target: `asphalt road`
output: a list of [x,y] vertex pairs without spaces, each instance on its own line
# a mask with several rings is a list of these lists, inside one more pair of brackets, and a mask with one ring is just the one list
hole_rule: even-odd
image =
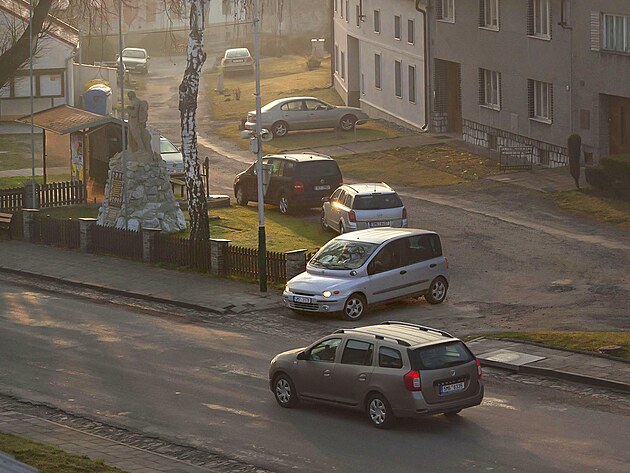
[[614,399],[590,389],[580,391],[557,382],[544,384],[532,378],[513,379],[497,372],[486,372],[487,394],[484,405],[464,411],[456,422],[442,416],[402,421],[394,431],[380,431],[371,427],[361,413],[307,404],[292,411],[277,407],[265,379],[269,360],[276,352],[309,342],[300,333],[300,325],[289,319],[282,320],[283,331],[273,334],[263,328],[275,322],[276,314],[258,314],[246,330],[230,322],[190,323],[174,317],[151,315],[124,307],[0,282],[0,392],[47,403],[68,411],[179,442],[203,447],[275,471],[331,472],[484,471],[560,472],[589,471],[626,472],[630,457],[626,444],[630,434],[630,399],[616,395]]

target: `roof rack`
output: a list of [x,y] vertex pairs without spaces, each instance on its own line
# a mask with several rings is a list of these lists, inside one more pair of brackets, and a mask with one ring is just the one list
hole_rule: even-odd
[[305,154],[309,155],[314,156],[324,157],[332,159],[330,155],[322,154],[324,153],[310,152],[305,152],[307,153],[302,153],[300,154]]
[[423,331],[430,332],[434,332],[449,338],[455,338],[451,334],[445,331],[425,326],[406,322],[394,321],[386,321],[379,324],[384,325],[400,325],[412,327],[416,328]]
[[335,334],[344,333],[350,333],[348,332],[370,335],[374,336],[376,339],[380,340],[389,339],[393,340],[400,345],[407,347],[411,346],[409,343],[403,340],[389,335],[385,335],[363,330],[355,329],[339,329],[334,332]]

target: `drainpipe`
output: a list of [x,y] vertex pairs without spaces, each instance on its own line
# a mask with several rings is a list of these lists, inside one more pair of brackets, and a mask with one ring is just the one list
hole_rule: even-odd
[[424,124],[420,128],[422,132],[429,132],[429,112],[432,102],[430,92],[431,88],[429,83],[430,79],[428,72],[430,65],[429,33],[428,9],[429,7],[427,3],[425,11],[421,7],[421,0],[415,0],[415,7],[417,12],[422,13],[424,34],[424,50],[425,66],[423,71],[425,88],[424,94],[425,110]]
[[331,51],[330,72],[331,87],[335,88],[334,87],[334,71],[335,65],[334,63],[336,59],[335,54],[335,48],[334,15],[334,0],[330,0],[329,4],[330,16],[329,14],[330,22],[330,26],[331,42],[330,47]]

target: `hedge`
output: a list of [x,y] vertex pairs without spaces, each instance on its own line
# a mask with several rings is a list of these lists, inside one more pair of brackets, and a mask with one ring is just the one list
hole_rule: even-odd
[[585,169],[585,176],[588,183],[595,188],[601,191],[615,196],[621,198],[630,200],[630,154],[625,154],[621,155],[613,156],[602,158],[600,166],[590,166]]

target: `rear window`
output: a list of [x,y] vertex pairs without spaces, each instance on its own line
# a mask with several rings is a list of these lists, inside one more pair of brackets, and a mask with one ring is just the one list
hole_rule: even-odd
[[410,359],[413,370],[429,370],[442,369],[470,362],[475,358],[465,345],[459,340],[454,342],[445,343],[410,350]]
[[226,59],[227,58],[238,58],[249,57],[250,55],[249,50],[244,48],[242,49],[235,49],[227,50],[225,54]]
[[302,162],[298,164],[299,171],[299,175],[304,176],[315,177],[336,176],[341,174],[338,166],[335,161],[321,160],[316,161]]
[[401,200],[395,192],[391,194],[382,194],[360,195],[355,196],[353,207],[356,210],[367,210],[386,209],[402,207],[403,205]]

